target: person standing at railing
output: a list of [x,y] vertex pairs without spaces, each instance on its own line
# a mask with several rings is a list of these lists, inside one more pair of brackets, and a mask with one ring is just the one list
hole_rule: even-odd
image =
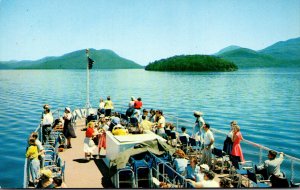
[[232,139],[233,143],[232,152],[231,150],[232,163],[235,168],[239,169],[239,162],[245,162],[242,150],[240,143],[243,139],[242,135],[240,131],[240,127],[238,125],[234,125],[233,128],[233,137]]
[[98,107],[97,115],[100,116],[101,114],[105,114],[105,108],[104,110],[105,104],[105,103],[103,99],[101,98],[100,97],[99,109]]
[[104,108],[105,110],[105,116],[111,116],[111,113],[114,108],[114,105],[112,101],[111,102],[111,98],[112,97],[108,96],[106,101],[105,102]]
[[233,143],[232,138],[233,140],[233,130],[235,125],[236,127],[237,123],[236,121],[231,121],[230,126],[230,130],[226,137],[225,141],[224,142],[223,151],[227,153],[229,155],[231,154]]
[[138,110],[138,115],[141,115],[140,109],[141,111],[143,104],[141,97],[137,98],[137,99],[134,103],[134,108],[137,112]]
[[50,106],[47,104],[46,104],[43,106],[44,110],[42,116],[41,124],[42,126],[42,134],[43,142],[44,144],[47,140],[51,131],[51,127],[53,123],[54,120],[52,114],[50,110]]
[[30,136],[29,143],[29,147],[27,148],[25,156],[29,161],[29,171],[34,184],[36,184],[38,183],[40,168],[40,162],[38,158],[39,153],[38,152],[38,148],[35,142],[35,139],[31,137]]
[[207,123],[203,125],[203,127],[204,133],[202,134],[203,138],[203,142],[204,148],[202,150],[202,157],[200,163],[200,164],[204,164],[204,163],[209,165],[211,168],[212,150],[214,147],[214,136],[211,130],[210,129],[210,125]]
[[136,100],[134,96],[132,96],[130,101],[128,105],[129,108],[134,108],[134,104]]
[[161,110],[156,110],[156,115],[157,123],[156,127],[157,131],[157,134],[163,137],[164,138],[166,138],[165,127],[166,123],[165,118],[163,115],[163,111]]
[[35,144],[37,145],[38,151],[38,157],[40,161],[40,168],[43,168],[44,167],[45,157],[45,150],[42,144],[38,138],[38,133],[34,132],[31,135],[31,137],[35,139]]
[[201,130],[205,124],[205,122],[202,116],[203,116],[203,113],[199,111],[195,111],[194,114],[195,119],[196,117],[195,125],[194,125],[192,137],[197,141],[200,141],[201,139],[201,133],[203,133],[203,131]]

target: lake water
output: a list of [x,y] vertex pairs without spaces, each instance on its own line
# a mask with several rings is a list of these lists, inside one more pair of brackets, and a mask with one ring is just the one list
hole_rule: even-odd
[[[198,110],[204,112],[204,119],[214,128],[227,132],[229,128],[230,121],[237,120],[241,128],[241,132],[246,139],[295,157],[300,158],[300,119],[300,68],[282,69],[258,69],[240,70],[236,72],[215,73],[211,72],[204,73],[190,72],[150,72],[142,70],[91,70],[90,101],[94,108],[98,106],[99,98],[109,95],[116,104],[126,106],[131,96],[142,97],[144,107],[160,109],[167,113],[171,113],[185,119],[191,120],[191,123],[180,123],[191,129],[193,125],[193,111]],[[86,70],[0,70],[0,150],[1,154],[0,171],[0,187],[5,188],[22,188],[24,157],[28,135],[36,128],[39,122],[43,104],[48,103],[52,106],[52,110],[69,106],[73,108],[84,107],[86,96]],[[243,142],[242,146],[246,160],[257,160],[259,151]],[[287,158],[283,164],[282,168],[290,178],[291,163]],[[300,183],[299,163],[294,163],[295,179]],[[216,144],[221,148],[225,137],[216,134]],[[263,160],[266,160],[266,152],[263,152]]]

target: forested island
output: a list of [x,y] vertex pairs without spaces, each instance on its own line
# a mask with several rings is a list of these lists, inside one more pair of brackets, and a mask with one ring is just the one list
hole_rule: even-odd
[[234,71],[238,70],[238,69],[237,65],[232,62],[214,56],[202,55],[182,55],[178,56],[174,56],[166,59],[160,59],[162,60],[155,61],[149,64],[145,67],[145,70],[152,71],[196,71],[200,72],[213,71]]

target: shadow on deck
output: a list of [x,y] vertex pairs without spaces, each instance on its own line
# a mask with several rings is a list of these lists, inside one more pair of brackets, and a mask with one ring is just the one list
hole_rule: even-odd
[[103,184],[103,188],[114,188],[114,186],[111,181],[111,176],[109,174],[109,169],[104,162],[103,159],[94,159],[94,161],[96,165],[102,174],[103,176],[101,180],[102,186]]

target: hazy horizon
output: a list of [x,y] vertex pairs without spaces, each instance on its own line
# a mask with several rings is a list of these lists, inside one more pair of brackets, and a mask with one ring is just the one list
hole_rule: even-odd
[[277,42],[300,37],[300,1],[296,0],[255,0],[251,1],[241,0],[229,0],[225,1],[215,0],[211,1],[201,0],[174,1],[144,0],[107,1],[101,0],[76,0],[72,1],[66,0],[41,1],[37,0],[26,1],[18,0],[0,0],[0,61],[19,60],[37,60],[49,56],[58,56],[85,48],[104,49],[110,49],[122,57],[136,62],[141,65],[146,65],[150,62],[175,55],[190,54],[213,54],[230,45],[235,45],[256,50],[260,50]]

